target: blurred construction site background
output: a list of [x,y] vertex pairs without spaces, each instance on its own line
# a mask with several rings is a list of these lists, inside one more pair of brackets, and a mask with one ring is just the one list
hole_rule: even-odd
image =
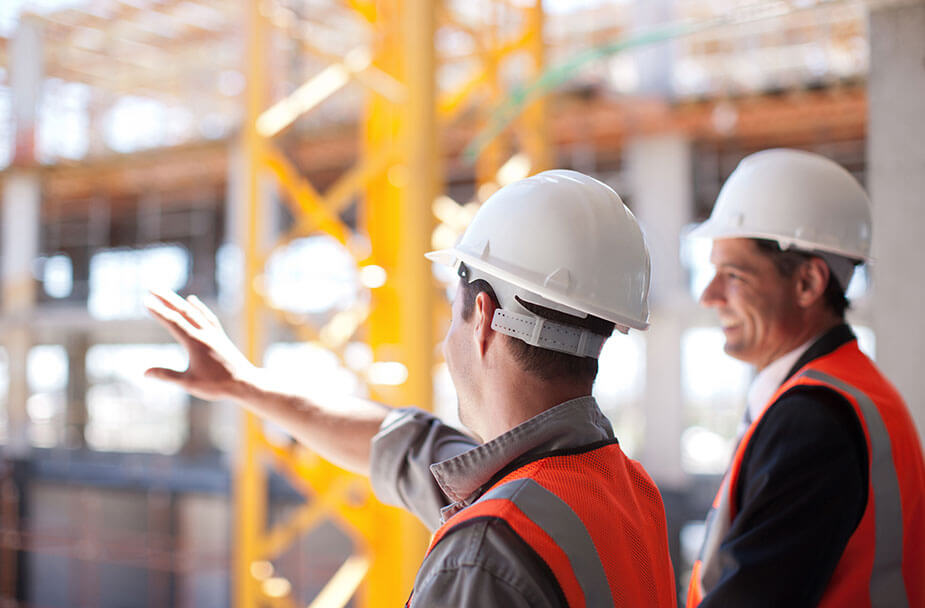
[[686,227],[708,216],[721,184],[742,157],[759,149],[786,145],[820,152],[843,164],[870,189],[874,203],[874,264],[850,285],[851,321],[865,349],[896,383],[925,429],[925,350],[923,234],[925,223],[925,3],[818,0],[1,0],[0,5],[0,299],[0,606],[385,606],[404,602],[427,539],[423,527],[373,498],[366,481],[329,466],[282,434],[225,403],[206,403],[142,376],[149,365],[184,366],[184,352],[143,312],[142,297],[154,286],[195,294],[216,309],[238,345],[292,386],[360,394],[394,405],[418,405],[455,420],[455,395],[438,346],[448,322],[447,276],[423,258],[424,251],[452,244],[481,203],[501,185],[547,168],[572,168],[594,175],[616,188],[646,228],[654,264],[651,331],[616,337],[606,344],[595,392],[626,452],[644,464],[664,492],[676,572],[682,585],[699,541],[703,517],[729,457],[752,371],[722,354],[722,332],[696,299],[711,274],[707,251],[683,240]]

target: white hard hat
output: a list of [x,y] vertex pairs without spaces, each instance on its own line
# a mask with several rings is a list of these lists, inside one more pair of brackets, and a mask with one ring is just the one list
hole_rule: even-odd
[[870,201],[865,191],[852,175],[834,161],[814,153],[788,149],[771,149],[752,154],[742,160],[722,187],[710,218],[690,232],[690,237],[723,238],[759,238],[777,241],[782,249],[792,248],[823,254],[833,254],[856,261],[869,261],[871,234]]
[[648,293],[650,278],[650,260],[643,234],[633,215],[609,186],[584,174],[568,170],[552,170],[510,184],[499,190],[483,204],[455,247],[426,254],[433,261],[451,266],[462,263],[472,271],[470,279],[483,277],[493,288],[502,307],[494,313],[493,328],[540,347],[586,356],[596,357],[605,338],[547,321],[518,304],[514,297],[582,319],[590,315],[624,326],[644,330],[648,325]]

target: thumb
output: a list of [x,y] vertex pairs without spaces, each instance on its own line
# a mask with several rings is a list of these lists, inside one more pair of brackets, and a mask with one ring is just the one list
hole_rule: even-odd
[[184,382],[184,372],[180,372],[175,370],[164,368],[150,368],[144,372],[144,377],[181,384],[181,386]]

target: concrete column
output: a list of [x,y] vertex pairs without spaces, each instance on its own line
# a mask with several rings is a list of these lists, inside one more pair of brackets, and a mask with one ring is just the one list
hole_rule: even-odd
[[922,303],[925,299],[925,270],[921,248],[925,223],[925,122],[921,116],[925,97],[925,1],[903,5],[879,8],[870,12],[870,74],[868,80],[869,111],[868,148],[868,184],[873,204],[873,256],[876,262],[871,269],[871,311],[876,334],[878,363],[904,396],[918,425],[920,435],[925,440],[925,378],[920,369],[925,356],[925,319],[922,314]]
[[68,298],[68,300],[86,307],[89,291],[89,269],[92,252],[90,244],[81,244],[65,247],[63,248],[63,252],[67,254],[71,260],[72,268],[72,277],[73,285],[71,294]]
[[4,337],[9,359],[9,389],[7,405],[9,448],[13,453],[22,454],[28,446],[26,403],[29,393],[26,375],[26,360],[32,344],[31,327],[31,315],[36,295],[36,282],[32,273],[32,264],[37,255],[38,249],[41,196],[38,176],[34,171],[14,170],[7,174],[3,182],[2,241],[2,309],[10,328]]
[[2,311],[12,327],[3,338],[8,351],[10,380],[7,406],[9,449],[12,454],[23,454],[28,448],[26,403],[29,393],[26,377],[26,361],[31,344],[30,317],[36,298],[36,282],[32,274],[32,264],[38,253],[41,194],[39,176],[35,166],[35,123],[43,79],[42,29],[36,22],[23,17],[14,35],[10,49],[10,75],[15,145],[12,168],[4,178],[2,196],[2,264],[0,271],[2,282]]
[[66,344],[68,360],[68,377],[66,391],[66,405],[64,446],[68,448],[82,448],[86,446],[86,442],[84,433],[88,420],[86,397],[88,386],[86,367],[86,356],[89,345],[88,335],[82,332],[69,335]]
[[[675,51],[675,44],[669,41],[644,46],[633,51],[638,79],[638,94],[648,97],[669,98],[673,97],[673,67]],[[661,26],[672,21],[675,13],[674,0],[646,0],[632,3],[632,17],[634,28],[641,31]]]
[[39,23],[26,16],[21,19],[11,41],[9,58],[13,128],[15,135],[15,145],[13,157],[14,166],[28,167],[35,163],[36,123],[38,110],[44,78],[43,58],[42,30]]
[[187,414],[188,428],[188,434],[182,450],[183,454],[190,457],[197,457],[215,451],[209,432],[213,415],[216,410],[212,403],[190,396]]
[[[243,147],[239,141],[235,140],[228,146],[228,163],[225,198],[225,242],[223,246],[235,249],[234,261],[226,260],[224,269],[225,281],[219,283],[217,291],[218,300],[226,312],[239,311],[242,300],[243,283],[229,284],[230,277],[243,278],[243,237],[246,220],[246,186],[245,177],[246,167]],[[229,332],[238,330],[237,323],[228,325]],[[231,269],[226,265],[234,263],[235,267]]]
[[[244,280],[244,254],[246,249],[247,211],[247,160],[241,140],[235,140],[228,148],[228,169],[225,208],[224,244],[233,246],[237,251],[239,265],[234,274]],[[272,177],[262,172],[258,176],[258,188],[261,204],[259,209],[262,232],[260,236],[260,245],[263,252],[274,243],[281,233],[280,195],[276,182]],[[220,285],[218,292],[218,298],[226,312],[239,314],[243,301],[243,291],[245,287],[242,283],[238,285]],[[237,331],[237,326],[230,323],[226,325],[229,331]]]
[[190,254],[191,259],[189,280],[187,286],[189,291],[203,297],[211,298],[217,293],[215,276],[216,266],[216,251],[220,243],[220,230],[216,224],[217,214],[216,210],[205,208],[191,209],[189,219],[192,235],[184,240]]
[[98,158],[105,155],[110,151],[105,139],[105,129],[104,125],[106,113],[112,105],[116,96],[98,88],[92,88],[89,106],[89,128],[87,133],[89,138],[87,156],[91,158]]
[[687,482],[682,469],[680,441],[683,424],[680,347],[683,313],[688,307],[690,298],[686,285],[686,276],[679,257],[680,234],[683,226],[691,220],[693,202],[690,143],[684,137],[673,135],[661,135],[636,139],[626,146],[625,155],[631,192],[631,205],[645,232],[653,266],[650,295],[651,325],[647,335],[645,408],[646,424],[641,461],[657,482],[668,487],[681,487]]

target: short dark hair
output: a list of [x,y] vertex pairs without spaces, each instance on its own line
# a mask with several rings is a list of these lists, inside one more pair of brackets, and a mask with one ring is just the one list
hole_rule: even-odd
[[[818,256],[811,253],[797,250],[782,250],[778,242],[766,239],[752,239],[760,252],[770,259],[781,276],[787,278],[792,277],[797,268],[807,260]],[[845,296],[844,287],[840,285],[830,267],[830,275],[823,296],[824,304],[840,318],[844,318],[846,311],[850,308],[850,304]]]
[[[504,335],[510,345],[515,358],[521,365],[523,369],[537,377],[545,379],[559,378],[583,382],[593,382],[598,372],[598,360],[593,357],[583,357],[537,347],[516,338]],[[468,322],[472,317],[478,293],[485,292],[497,306],[501,306],[489,282],[478,278],[468,283],[464,277],[460,281],[463,308],[461,317]]]

